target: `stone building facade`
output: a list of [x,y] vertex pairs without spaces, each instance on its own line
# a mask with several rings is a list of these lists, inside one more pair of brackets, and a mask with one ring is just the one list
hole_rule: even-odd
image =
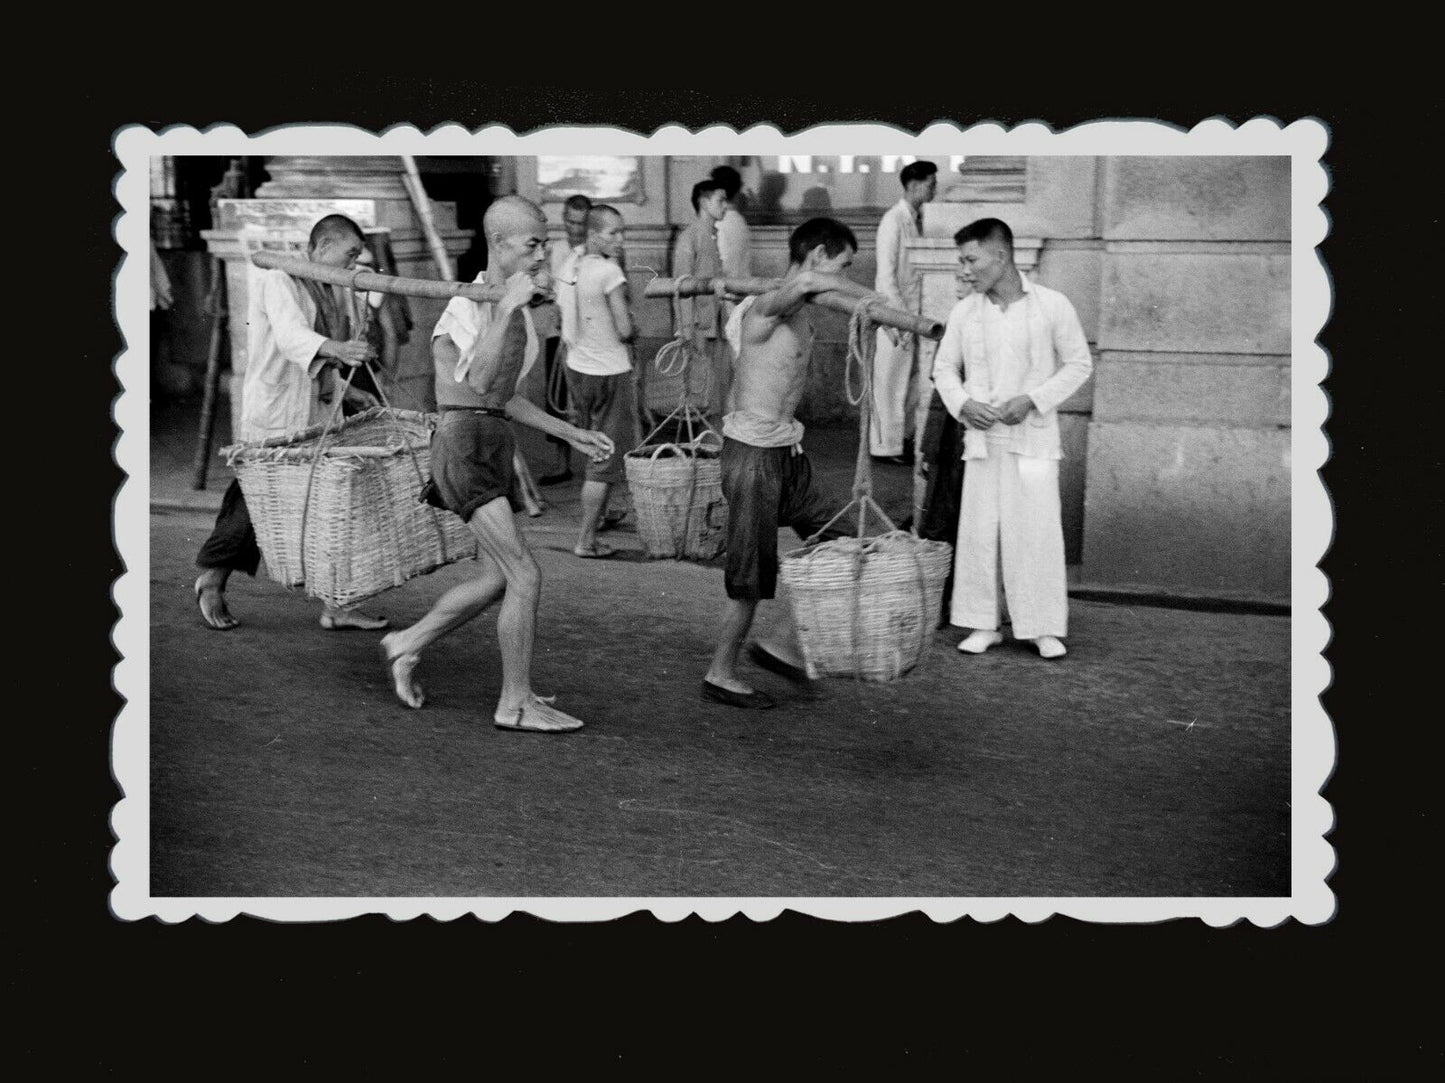
[[[1072,579],[1077,585],[1185,596],[1287,602],[1290,583],[1290,159],[1286,157],[1069,157],[934,159],[940,166],[939,198],[925,208],[924,231],[913,255],[925,272],[924,311],[943,319],[957,299],[955,230],[980,216],[1002,217],[1017,235],[1021,267],[1036,280],[1064,292],[1074,302],[1095,355],[1095,376],[1063,407],[1065,527]],[[755,274],[781,274],[789,229],[809,213],[831,213],[852,225],[861,243],[853,277],[872,284],[876,221],[901,191],[892,178],[838,176],[853,159],[813,163],[728,159],[782,199],[751,212]],[[642,287],[653,274],[668,275],[672,241],[693,216],[687,194],[722,158],[641,156],[623,210],[640,335],[637,357],[647,363],[672,334],[668,302],[641,299]],[[393,158],[271,159],[261,196],[376,199],[377,223],[389,227],[402,274],[435,275]],[[842,390],[847,320],[822,311],[803,420],[811,424],[845,421],[852,414]],[[492,173],[490,198],[511,190],[540,200],[560,239],[561,199],[549,200],[535,158],[516,158]],[[422,390],[430,375],[424,349],[439,307],[422,307],[402,376]],[[454,256],[471,244],[470,231],[457,229],[453,204],[435,204],[448,249]],[[222,229],[209,242],[236,275],[239,253]],[[233,314],[245,285],[231,276]],[[850,193],[866,192],[867,206],[848,202]]]

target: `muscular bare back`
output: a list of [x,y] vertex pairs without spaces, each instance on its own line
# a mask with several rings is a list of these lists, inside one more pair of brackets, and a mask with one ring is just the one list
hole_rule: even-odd
[[804,391],[814,332],[804,308],[800,307],[789,316],[767,316],[760,313],[755,302],[743,313],[739,354],[734,369],[733,408],[760,418],[779,421],[791,421]]

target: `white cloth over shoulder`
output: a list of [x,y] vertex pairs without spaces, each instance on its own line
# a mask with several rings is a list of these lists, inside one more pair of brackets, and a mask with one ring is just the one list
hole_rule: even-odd
[[1057,408],[1087,380],[1093,367],[1087,341],[1073,306],[1062,293],[1024,279],[1024,297],[1003,311],[983,294],[971,294],[954,305],[934,359],[933,381],[949,413],[960,421],[960,409],[972,398],[997,406],[1019,395],[1029,395],[1034,406],[1022,422],[1012,426],[996,424],[987,430],[965,429],[963,459],[988,458],[990,447],[1036,458],[1062,459]]
[[[432,340],[445,335],[449,336],[458,349],[459,357],[452,375],[455,383],[465,382],[476,354],[477,348],[485,337],[495,317],[498,303],[476,302],[464,297],[452,297],[431,333]],[[529,308],[523,307],[526,342],[524,360],[516,381],[519,387],[536,362],[540,349],[535,326]],[[474,279],[475,284],[484,282],[485,271]]]
[[741,350],[743,318],[747,310],[757,298],[753,296],[749,296],[738,303],[730,315],[725,327],[724,334],[726,340],[733,352],[734,356],[740,356]]

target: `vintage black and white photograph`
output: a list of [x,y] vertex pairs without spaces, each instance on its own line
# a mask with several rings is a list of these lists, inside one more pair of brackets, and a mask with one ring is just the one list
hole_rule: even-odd
[[117,460],[130,476],[117,502],[119,691],[114,912],[122,917],[532,914],[585,921],[631,913],[869,918],[893,914],[1278,921],[1328,919],[1330,730],[1320,705],[1330,507],[1315,473],[1324,458],[1321,330],[1330,294],[1315,248],[1325,233],[1321,125],[1099,123],[1060,133],[959,124],[914,134],[866,124],[777,131],[414,130],[130,128],[119,135],[117,317],[127,336]]

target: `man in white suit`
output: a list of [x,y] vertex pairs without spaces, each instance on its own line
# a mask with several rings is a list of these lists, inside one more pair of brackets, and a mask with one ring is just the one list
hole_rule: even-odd
[[[915,414],[926,410],[932,391],[927,371],[916,371],[920,357],[916,338],[890,329],[879,329],[874,368],[874,409],[870,434],[870,452],[877,460],[911,464],[911,458],[905,456],[905,443]],[[920,160],[909,163],[899,173],[905,196],[883,215],[876,236],[876,290],[894,308],[917,313],[921,296],[921,274],[912,267],[905,245],[922,235],[922,205],[935,197],[937,186],[937,168],[934,163]]]
[[954,306],[935,357],[933,379],[947,410],[965,426],[964,475],[950,622],[973,630],[958,646],[964,653],[981,653],[1000,641],[999,569],[1015,638],[1033,641],[1042,657],[1054,659],[1067,653],[1061,639],[1067,635],[1067,598],[1058,475],[1062,455],[1057,408],[1087,380],[1093,368],[1087,342],[1073,306],[1063,294],[1023,279],[1014,263],[1012,230],[1000,219],[984,218],[955,233],[962,279],[973,291]]

